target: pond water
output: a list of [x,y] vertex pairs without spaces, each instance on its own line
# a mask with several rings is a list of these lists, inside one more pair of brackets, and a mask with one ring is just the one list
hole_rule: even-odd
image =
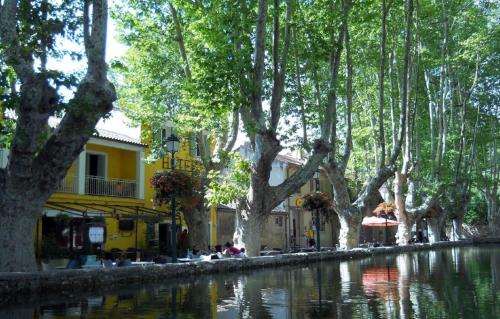
[[67,296],[63,298],[46,297],[36,302],[0,309],[0,318],[127,318],[440,318],[500,318],[500,246],[483,246],[479,247],[465,247],[396,255],[392,255],[346,261],[331,261],[298,266],[206,276],[177,282],[127,288],[102,295],[94,294]]

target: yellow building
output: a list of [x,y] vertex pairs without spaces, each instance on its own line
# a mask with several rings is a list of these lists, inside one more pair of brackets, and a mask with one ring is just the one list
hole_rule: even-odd
[[91,247],[98,250],[128,253],[132,259],[136,250],[146,250],[148,246],[148,239],[154,236],[150,223],[157,220],[158,212],[148,208],[144,201],[145,185],[145,171],[144,156],[147,145],[127,135],[102,128],[97,129],[98,134],[90,139],[72,166],[54,194],[48,200],[44,208],[43,215],[37,224],[37,256],[42,257],[51,257],[48,255],[64,255],[66,250],[77,250]]
[[[171,157],[168,153],[163,158],[151,163],[145,161],[150,152],[148,144],[152,143],[151,136],[163,141],[172,133],[177,134],[172,122],[166,122],[165,126],[153,131],[161,133],[143,132],[146,137],[141,142],[139,129],[134,132],[134,138],[127,134],[126,118],[118,111],[114,110],[110,120],[102,121],[97,125],[97,134],[91,137],[78,157],[70,168],[54,194],[48,199],[36,228],[36,252],[38,258],[50,258],[67,257],[70,251],[90,250],[94,254],[101,252],[112,252],[115,257],[126,255],[129,259],[144,258],[154,254],[171,255],[171,209],[166,205],[159,207],[153,206],[154,190],[150,183],[151,177],[157,172],[171,170]],[[203,169],[199,158],[198,149],[194,139],[189,136],[180,136],[180,150],[175,154],[176,169],[190,172]],[[3,150],[0,154],[0,167],[7,163],[8,150]],[[184,227],[182,211],[177,210],[177,228]],[[211,239],[216,240],[215,232],[211,232]],[[58,125],[54,119],[50,126]]]
[[[177,136],[180,141],[179,150],[175,155],[176,170],[188,173],[201,172],[204,168],[202,164],[197,143],[193,134],[179,134],[176,129],[173,122],[167,120],[162,127],[152,129],[148,127],[144,126],[143,136],[145,136],[145,143],[151,144],[153,138],[158,139],[163,143],[173,134]],[[172,170],[172,161],[171,154],[166,153],[162,158],[146,165],[145,168],[145,203],[146,207],[153,208],[164,212],[170,214],[170,207],[164,205],[161,207],[153,207],[153,200],[155,196],[155,190],[151,187],[149,182],[155,173]],[[171,240],[171,219],[162,219],[155,227],[155,232],[157,235],[159,250],[161,253],[170,254]],[[182,210],[177,207],[176,213],[178,214],[177,225],[178,229],[186,226],[182,216]],[[211,238],[215,238],[215,234],[212,230],[210,221],[208,226],[210,229]],[[146,152],[146,158],[149,154],[149,148]]]

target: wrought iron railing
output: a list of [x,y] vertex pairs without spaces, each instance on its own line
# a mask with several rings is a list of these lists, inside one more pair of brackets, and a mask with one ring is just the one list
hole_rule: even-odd
[[66,175],[64,179],[61,181],[56,190],[56,192],[71,193],[76,193],[77,191],[76,183],[77,181],[75,176],[73,175]]
[[136,189],[136,180],[114,179],[106,179],[102,177],[96,176],[86,176],[85,181],[85,193],[89,195],[107,196],[111,196],[133,198],[137,198]]

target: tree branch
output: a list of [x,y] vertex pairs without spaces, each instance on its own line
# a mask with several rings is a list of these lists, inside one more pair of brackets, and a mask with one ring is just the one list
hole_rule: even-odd
[[387,12],[386,1],[382,0],[382,10],[381,33],[380,54],[379,77],[379,112],[378,116],[380,152],[380,167],[383,167],[385,164],[385,138],[383,121],[384,115],[385,98],[384,95],[385,92],[384,87],[385,67],[386,63],[386,26]]
[[196,133],[196,137],[198,145],[200,152],[200,156],[205,167],[210,167],[212,164],[212,159],[210,151],[210,144],[207,136],[201,131]]
[[227,143],[224,148],[224,152],[229,152],[233,149],[238,136],[239,128],[239,122],[240,124],[239,117],[239,111],[240,110],[237,109],[233,110],[232,119],[231,138]]
[[[85,26],[86,23],[88,28],[88,15],[84,22],[84,27],[88,31],[85,40],[86,53],[88,61],[88,65],[86,77],[88,81],[107,81],[106,76],[107,67],[105,59],[107,24],[107,17],[108,7],[107,0],[92,0],[92,23],[89,36],[88,30]],[[89,6],[89,0],[85,0],[84,6]],[[84,7],[84,11],[86,10],[88,14],[88,8]]]
[[436,204],[436,196],[426,196],[425,200],[424,201],[420,206],[412,208],[406,208],[406,210],[409,214],[413,215],[414,218],[419,217],[426,213],[430,208]]
[[407,0],[407,10],[406,25],[405,46],[404,52],[403,71],[403,77],[401,101],[400,123],[397,141],[390,158],[389,167],[394,167],[400,152],[404,138],[406,122],[406,117],[408,101],[408,93],[409,71],[409,65],[411,46],[411,38],[412,34],[411,31],[413,16],[413,0]]
[[[331,159],[334,161],[336,149],[336,122],[337,124],[336,113],[336,89],[335,89],[341,57],[341,53],[343,48],[342,44],[344,39],[344,26],[342,25],[339,32],[336,44],[332,46],[330,53],[330,76],[328,90],[328,103],[324,123],[324,130],[322,133],[322,139],[328,139],[331,145]],[[333,43],[333,32],[331,38]]]
[[330,147],[321,140],[316,140],[311,157],[307,161],[301,168],[296,171],[282,183],[276,186],[269,187],[269,195],[272,199],[270,202],[270,207],[273,208],[277,206],[283,199],[288,197],[296,191],[298,185],[302,185],[310,179],[317,170],[326,154],[330,151]]
[[297,28],[293,26],[292,31],[292,36],[294,45],[295,63],[295,78],[297,85],[298,102],[300,107],[301,118],[302,126],[302,132],[303,144],[306,149],[308,148],[307,122],[305,112],[305,106],[301,81],[301,75],[299,62],[299,58],[297,46]]
[[271,99],[271,129],[276,132],[280,117],[281,105],[284,89],[284,85],[289,47],[291,36],[291,22],[293,11],[293,0],[287,0],[287,11],[285,25],[285,35],[283,48],[281,54],[281,60],[279,57],[279,36],[280,32],[279,25],[279,0],[275,0],[274,29],[273,61],[274,67],[274,72],[273,93]]
[[[266,128],[265,120],[262,108],[262,88],[265,63],[265,54],[266,24],[268,9],[268,5],[267,0],[259,0],[258,5],[258,14],[256,28],[256,32],[254,56],[253,77],[253,87],[251,91],[251,115],[251,123],[247,123],[247,125],[252,125],[257,129],[264,132]],[[245,114],[242,114],[245,121],[250,120]]]
[[346,130],[345,147],[341,165],[342,174],[344,174],[346,168],[349,160],[352,147],[352,120],[351,116],[353,99],[352,101],[352,84],[353,70],[351,57],[350,44],[350,37],[348,27],[348,13],[350,9],[350,2],[347,4],[343,1],[343,15],[344,33],[344,37],[346,56],[347,77],[346,86]]
[[176,35],[176,41],[178,42],[180,54],[184,64],[184,69],[185,75],[187,79],[191,80],[192,77],[189,65],[189,63],[185,46],[184,40],[181,23],[180,22],[177,11],[170,1],[168,1],[168,3],[172,16],[175,25]]
[[22,83],[26,83],[35,76],[34,65],[32,54],[32,49],[28,48],[23,48],[19,42],[17,30],[18,2],[17,0],[5,0],[2,6],[0,2],[0,40],[6,45],[3,52],[5,55],[5,60],[8,65],[12,66]]
[[[32,173],[36,186],[40,193],[48,197],[63,177],[92,134],[96,125],[100,118],[112,109],[112,103],[117,99],[114,87],[106,78],[106,65],[105,60],[107,17],[108,8],[106,0],[93,0],[92,5],[92,20],[91,33],[84,34],[85,47],[87,55],[88,66],[86,75],[79,85],[74,97],[69,103],[68,110],[61,122],[39,153],[34,161]],[[84,5],[84,11],[87,11],[84,23],[87,30],[89,21],[89,1],[85,0]]]

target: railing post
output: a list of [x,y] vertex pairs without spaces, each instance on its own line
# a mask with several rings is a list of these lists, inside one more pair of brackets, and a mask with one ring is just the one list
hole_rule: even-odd
[[144,153],[142,150],[136,152],[136,195],[135,193],[136,198],[140,199],[144,199],[144,175],[145,177],[144,168]]
[[86,171],[86,154],[85,147],[84,149],[79,155],[77,161],[77,167],[76,190],[77,194],[85,194]]

